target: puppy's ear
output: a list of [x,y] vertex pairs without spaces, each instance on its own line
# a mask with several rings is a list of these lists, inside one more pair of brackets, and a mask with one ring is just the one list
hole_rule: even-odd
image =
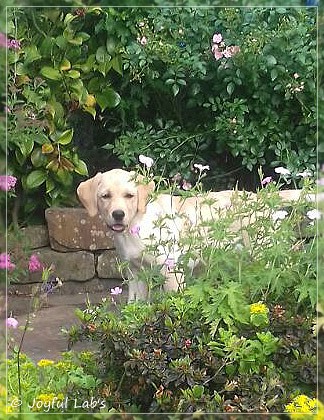
[[147,184],[141,184],[137,185],[138,197],[138,204],[137,208],[138,212],[143,213],[145,213],[149,194],[153,192],[155,188],[155,184],[154,181],[151,181]]
[[77,189],[77,194],[81,202],[86,209],[90,217],[94,217],[98,213],[97,202],[97,192],[99,183],[101,179],[101,173],[97,173],[94,177],[86,181],[80,183]]

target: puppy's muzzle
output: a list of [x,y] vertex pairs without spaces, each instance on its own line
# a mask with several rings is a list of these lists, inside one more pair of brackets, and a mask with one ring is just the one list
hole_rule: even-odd
[[124,231],[126,227],[123,222],[123,221],[125,217],[125,213],[123,210],[119,209],[112,211],[112,216],[114,220],[117,223],[115,223],[109,227],[115,232],[120,232]]

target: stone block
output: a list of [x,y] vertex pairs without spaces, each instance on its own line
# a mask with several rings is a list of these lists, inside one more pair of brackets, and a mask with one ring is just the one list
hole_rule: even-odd
[[[61,278],[63,282],[66,281],[86,281],[93,278],[95,275],[95,259],[93,253],[85,251],[80,251],[65,253],[55,251],[50,248],[41,248],[33,253],[38,256],[41,262],[48,268],[53,263],[55,270],[54,268],[55,275]],[[40,281],[41,273],[31,273],[29,281]]]
[[21,229],[21,232],[26,243],[31,249],[35,249],[48,246],[49,244],[49,237],[47,227],[44,225],[35,225],[33,226],[28,226],[24,228]]
[[50,243],[52,249],[63,252],[67,252],[77,250],[90,250],[88,251],[104,250],[114,248],[113,238],[111,233],[102,221],[99,216],[91,218],[85,209],[81,208],[52,208],[46,209],[45,216],[47,221]]
[[118,269],[118,263],[117,256],[114,250],[103,251],[98,257],[96,270],[98,277],[104,279],[120,279],[121,275]]

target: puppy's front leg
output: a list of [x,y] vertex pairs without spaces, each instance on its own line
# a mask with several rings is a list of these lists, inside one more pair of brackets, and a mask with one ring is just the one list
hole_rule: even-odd
[[164,273],[165,277],[164,289],[166,292],[171,291],[176,291],[181,290],[183,289],[185,285],[184,281],[184,277],[183,273],[182,273],[166,272],[168,273]]

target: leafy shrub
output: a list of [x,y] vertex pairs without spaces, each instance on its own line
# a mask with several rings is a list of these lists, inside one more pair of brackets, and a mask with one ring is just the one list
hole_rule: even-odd
[[[151,303],[133,303],[111,310],[111,303],[108,298],[98,305],[76,313],[82,322],[81,328],[73,327],[70,332],[71,343],[86,339],[99,345],[96,376],[101,378],[110,406],[120,411],[160,413],[171,412],[282,412],[291,399],[299,394],[314,395],[316,379],[316,339],[312,328],[316,299],[316,279],[314,237],[314,225],[304,227],[307,239],[300,237],[300,229],[312,205],[302,200],[294,204],[281,221],[275,218],[280,207],[280,200],[273,186],[269,185],[258,193],[258,201],[238,201],[238,206],[233,205],[233,215],[229,209],[225,218],[209,225],[210,231],[204,240],[195,232],[191,231],[186,241],[188,253],[179,264],[185,269],[187,258],[199,255],[203,263],[196,278],[191,277],[190,272],[185,273],[187,286],[183,292],[161,296],[159,292],[160,279],[154,271],[145,273],[151,292]],[[249,241],[240,246],[230,229],[233,221],[251,210],[264,217],[251,223],[248,229]],[[162,243],[164,247],[173,245]]]
[[[9,116],[9,160],[12,173],[22,179],[24,218],[34,211],[36,203],[42,208],[47,205],[66,204],[73,195],[78,175],[87,175],[85,160],[92,172],[112,164],[108,157],[118,156],[125,166],[135,166],[139,151],[147,151],[158,163],[160,174],[174,176],[179,170],[188,178],[193,163],[198,161],[210,163],[214,174],[205,180],[213,187],[227,186],[221,175],[228,170],[247,168],[251,172],[261,165],[270,172],[272,167],[282,163],[292,171],[315,170],[316,93],[316,15],[312,8],[202,8],[123,8],[77,7],[73,8],[27,9],[9,8],[9,36],[19,41],[20,48],[8,50],[9,74],[8,96]],[[75,132],[70,142],[60,143],[60,136],[73,128]],[[222,35],[215,54],[214,34]],[[102,147],[108,151],[105,157],[102,152]],[[38,202],[43,195],[47,201]]]

